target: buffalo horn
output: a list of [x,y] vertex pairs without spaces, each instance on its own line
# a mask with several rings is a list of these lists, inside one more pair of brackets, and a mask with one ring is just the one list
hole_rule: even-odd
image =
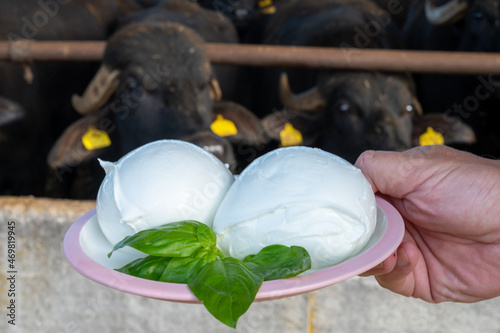
[[74,95],[72,97],[72,104],[75,110],[83,115],[88,114],[98,109],[104,105],[117,88],[119,84],[118,76],[121,72],[118,70],[111,70],[108,66],[102,65],[87,87],[82,96]]
[[216,79],[212,79],[209,84],[210,88],[210,95],[213,101],[220,101],[222,98],[222,92],[218,82]]
[[427,20],[433,25],[438,26],[449,24],[457,21],[463,17],[468,6],[467,1],[463,0],[452,0],[448,1],[443,5],[437,7],[433,0],[426,0],[425,5],[425,12]]
[[418,99],[417,98],[413,98],[413,104],[416,110],[415,110],[417,115],[422,115],[423,113],[423,109]]
[[310,111],[308,112],[316,111],[326,106],[326,101],[320,93],[316,86],[300,94],[293,94],[290,87],[288,77],[286,73],[282,73],[280,79],[280,95],[281,101],[285,107],[292,110],[303,111]]

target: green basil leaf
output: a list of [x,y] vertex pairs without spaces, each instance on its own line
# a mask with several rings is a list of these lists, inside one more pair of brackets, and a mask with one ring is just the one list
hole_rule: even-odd
[[217,260],[217,255],[212,252],[208,252],[201,250],[196,255],[192,257],[182,258],[172,258],[168,264],[165,268],[163,273],[158,280],[163,282],[180,283],[188,283],[189,279],[200,269],[204,266],[216,260]]
[[264,248],[256,255],[249,255],[243,260],[253,272],[257,272],[263,275],[265,280],[266,281],[291,277],[295,276],[311,268],[311,258],[307,250],[302,247],[296,246],[289,247],[282,245],[271,245]]
[[115,245],[113,249],[108,255],[109,258],[113,252],[123,247],[128,246],[132,247],[147,254],[155,256],[172,257],[188,257],[192,255],[202,248],[202,244],[199,242],[197,233],[200,225],[204,225],[200,222],[190,220],[185,221],[169,223],[158,227],[138,232],[136,234],[126,237]]
[[257,293],[263,282],[263,275],[252,272],[242,261],[230,257],[226,257],[219,260],[214,261],[200,269],[198,273],[189,280],[188,285],[190,289],[197,298],[202,301],[207,310],[218,320],[230,327],[236,328],[238,318],[246,312],[254,300]]
[[116,270],[117,271],[137,277],[152,280],[158,281],[164,272],[172,258],[159,257],[151,256],[146,257],[135,260],[128,264]]
[[201,223],[198,227],[197,232],[197,236],[198,240],[203,248],[208,250],[211,251],[217,251],[216,244],[216,235],[212,229],[206,225]]

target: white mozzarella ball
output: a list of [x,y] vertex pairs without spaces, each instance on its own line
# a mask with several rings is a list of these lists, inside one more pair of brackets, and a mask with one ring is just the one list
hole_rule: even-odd
[[316,148],[300,147],[289,147],[275,150],[253,161],[239,176],[229,190],[216,213],[213,228],[217,235],[219,248],[226,254],[242,260],[248,255],[257,253],[266,246],[276,244],[302,246],[308,251],[312,258],[312,271],[331,266],[344,260],[359,252],[368,241],[374,230],[376,222],[376,204],[374,195],[370,185],[359,169],[339,157]]
[[124,156],[115,163],[100,161],[101,165],[107,172],[99,190],[96,204],[97,219],[103,234],[114,245],[128,235],[167,223],[191,219],[204,223],[211,227],[217,208],[234,180],[233,176],[224,164],[214,156],[201,148],[190,143],[174,140],[159,140],[140,147]]

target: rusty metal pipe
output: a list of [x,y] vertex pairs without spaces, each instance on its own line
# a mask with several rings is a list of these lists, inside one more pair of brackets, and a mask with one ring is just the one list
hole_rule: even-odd
[[302,67],[329,68],[371,70],[394,71],[400,71],[454,74],[500,74],[500,54],[494,53],[449,52],[366,49],[327,48],[311,47],[262,46],[256,45],[239,45],[235,47],[228,44],[211,45],[208,50],[212,63],[241,64],[256,66],[279,66]]
[[[365,49],[328,48],[320,47],[300,47],[238,44],[214,44],[207,44],[207,50],[212,63],[223,64],[258,66],[328,68],[393,71],[403,71],[424,73],[465,74],[500,74],[500,54],[495,53],[450,52]],[[14,41],[10,42],[0,42],[0,61],[11,61],[28,63],[36,61],[99,61],[102,57],[105,46],[105,41]]]
[[20,40],[8,42],[0,42],[0,61],[26,62],[43,61],[100,61],[104,52],[105,42],[101,41],[43,41]]

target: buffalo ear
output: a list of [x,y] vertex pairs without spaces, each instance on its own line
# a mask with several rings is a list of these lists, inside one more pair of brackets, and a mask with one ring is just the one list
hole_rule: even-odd
[[[320,136],[320,131],[319,116],[317,115],[292,112],[285,110],[281,111],[276,111],[268,115],[261,120],[261,123],[267,137],[271,139],[280,142],[281,146],[293,145],[316,146]],[[283,134],[288,134],[289,138],[291,137],[290,144],[283,143],[284,138]],[[298,138],[300,135],[300,141]]]
[[49,152],[47,160],[48,165],[53,169],[68,167],[75,167],[83,163],[97,158],[102,155],[111,144],[109,134],[113,129],[111,119],[106,117],[107,112],[99,112],[84,117],[71,124],[62,134],[57,140]]
[[220,101],[213,104],[213,122],[211,128],[214,133],[227,139],[230,143],[235,144],[257,145],[264,144],[267,140],[265,133],[259,118],[252,112],[240,104],[228,101]]
[[265,132],[266,136],[273,140],[280,140],[280,133],[284,128],[286,123],[290,122],[293,118],[289,113],[282,111],[276,111],[264,117],[261,121],[262,126]]
[[476,141],[476,137],[472,128],[457,117],[452,117],[441,114],[424,114],[426,115],[418,116],[413,118],[412,144],[415,146],[420,146],[420,136],[425,133],[430,129],[442,135],[445,145],[460,144],[474,144]]

